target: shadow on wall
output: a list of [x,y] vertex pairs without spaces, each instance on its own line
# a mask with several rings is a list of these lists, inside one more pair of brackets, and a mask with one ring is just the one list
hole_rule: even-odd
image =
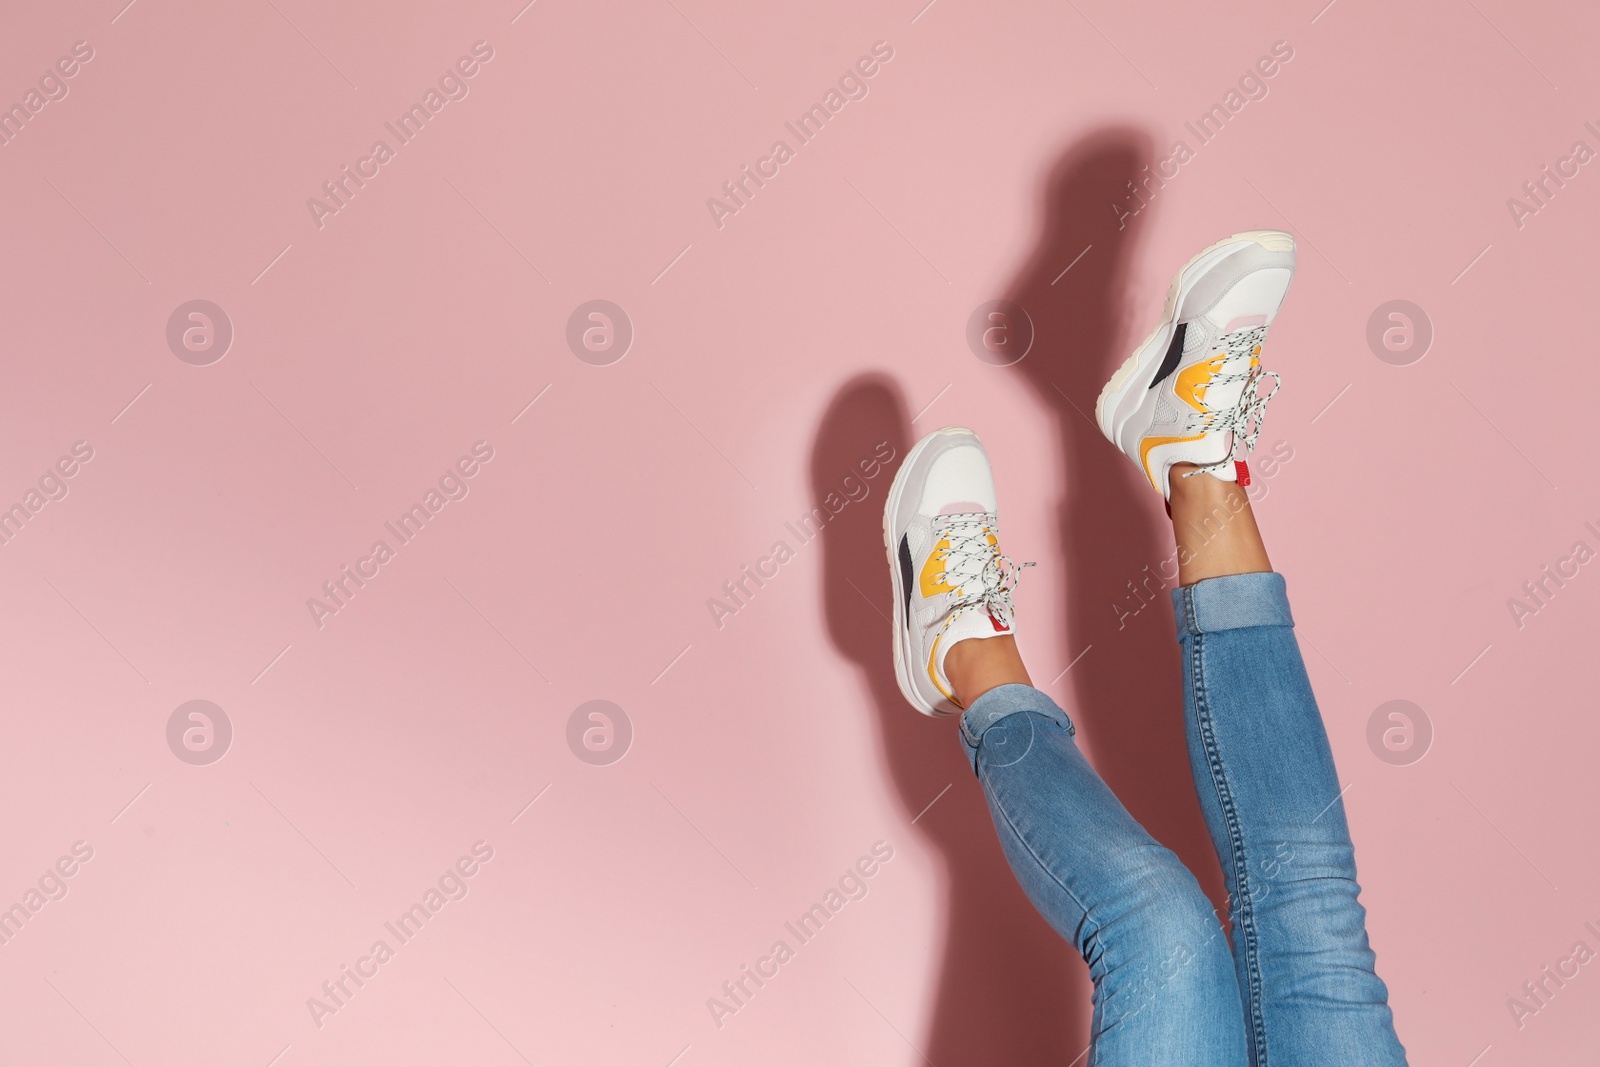
[[926,1036],[907,1035],[934,1065],[1004,1064],[1010,1067],[1059,1067],[1075,1058],[1087,1042],[1086,1012],[1074,1008],[1088,1001],[1087,969],[1037,914],[1009,871],[980,788],[963,753],[953,722],[923,717],[908,705],[897,687],[891,651],[890,588],[881,528],[882,507],[892,475],[912,443],[902,393],[889,379],[871,374],[847,382],[831,403],[815,438],[811,462],[812,489],[818,502],[884,440],[894,449],[895,460],[874,480],[870,506],[848,508],[830,523],[822,540],[825,613],[833,645],[860,668],[876,714],[883,758],[912,828],[941,856],[945,872],[946,926],[935,999]]
[[[1199,808],[1184,739],[1181,666],[1168,590],[1152,588],[1154,602],[1143,608],[1130,590],[1173,553],[1173,542],[1157,495],[1130,461],[1107,442],[1093,420],[1099,391],[1152,324],[1138,323],[1138,336],[1124,336],[1122,306],[1136,236],[1153,223],[1148,209],[1122,226],[1112,206],[1132,204],[1127,186],[1152,159],[1149,139],[1139,131],[1108,128],[1073,145],[1053,166],[1045,188],[1041,231],[1034,251],[1006,291],[1006,298],[1025,309],[1033,321],[1036,341],[1025,358],[1000,373],[1019,374],[1054,417],[1066,481],[1059,511],[1060,566],[1036,570],[1042,579],[1054,572],[1064,586],[1066,649],[1032,649],[1041,660],[1057,650],[1062,658],[1037,664],[1038,679],[1071,714],[1095,767],[1135,818],[1188,866],[1219,911],[1226,914],[1226,893],[1216,854]],[[1087,652],[1056,687],[1049,680],[1087,648]],[[1027,554],[1049,546],[1023,548],[1012,542],[1008,552]],[[1060,272],[1083,252],[1071,272]]]
[[[1067,648],[1027,647],[1036,682],[1066,706],[1096,767],[1137,819],[1186,863],[1220,909],[1225,899],[1220,871],[1197,804],[1184,743],[1178,650],[1164,591],[1152,606],[1121,620],[1113,604],[1133,605],[1127,585],[1173,551],[1153,495],[1134,467],[1105,441],[1092,421],[1097,393],[1138,339],[1121,336],[1121,302],[1135,234],[1149,219],[1120,228],[1112,203],[1126,203],[1127,185],[1152,158],[1148,138],[1137,130],[1107,129],[1070,146],[1046,177],[1039,238],[1004,296],[1029,312],[1035,339],[1026,359],[1008,368],[975,367],[973,373],[1017,375],[1054,415],[1065,475],[1057,545],[1006,545],[1015,557],[1041,560],[1034,582],[1058,576],[1065,588]],[[1088,1043],[1089,987],[1085,966],[1034,910],[1010,874],[982,795],[951,723],[922,718],[905,703],[894,679],[889,622],[891,599],[880,512],[892,473],[914,442],[900,389],[880,374],[849,381],[833,399],[817,431],[811,459],[812,491],[818,502],[884,440],[895,450],[890,469],[873,480],[875,504],[842,512],[823,538],[825,615],[834,646],[860,668],[877,715],[882,754],[909,821],[943,859],[947,889],[946,930],[935,1004],[918,1051],[935,1064],[991,1063],[1019,1067],[1055,1067],[1075,1061]],[[1090,649],[1057,685],[1050,680],[1086,648]],[[1026,627],[1028,595],[1022,592],[1021,619]]]

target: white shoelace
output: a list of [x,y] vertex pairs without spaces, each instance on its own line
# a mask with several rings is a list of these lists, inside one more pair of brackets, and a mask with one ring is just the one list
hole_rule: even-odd
[[934,521],[935,540],[949,540],[950,547],[944,558],[944,569],[937,577],[961,591],[951,603],[945,626],[964,610],[981,606],[1001,625],[1009,627],[1014,613],[1011,595],[1019,582],[1022,570],[1035,565],[1032,561],[1018,565],[987,540],[997,527],[997,516],[993,513],[966,513],[937,516]]
[[[1186,472],[1183,476],[1190,477],[1223,469],[1238,458],[1253,451],[1263,426],[1267,405],[1281,386],[1281,378],[1276,372],[1263,370],[1258,362],[1252,367],[1250,361],[1266,334],[1267,327],[1262,326],[1225,335],[1219,339],[1228,353],[1224,363],[1207,387],[1208,392],[1215,388],[1243,382],[1243,391],[1233,407],[1222,411],[1209,411],[1199,418],[1196,428],[1206,433],[1229,432],[1232,438],[1229,453],[1218,462]],[[1271,378],[1272,388],[1266,393],[1260,392],[1261,382]]]

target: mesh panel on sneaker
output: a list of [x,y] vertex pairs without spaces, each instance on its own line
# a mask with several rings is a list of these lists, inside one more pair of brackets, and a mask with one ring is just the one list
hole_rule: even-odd
[[1154,423],[1163,425],[1174,424],[1184,421],[1184,409],[1180,407],[1170,398],[1166,389],[1158,389],[1154,411]]
[[931,530],[927,520],[919,519],[909,525],[906,532],[910,553],[914,561],[922,558],[931,544]]

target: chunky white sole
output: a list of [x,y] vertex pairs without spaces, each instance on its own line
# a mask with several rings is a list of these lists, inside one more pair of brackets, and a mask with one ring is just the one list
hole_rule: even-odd
[[1096,404],[1096,420],[1103,434],[1120,449],[1120,435],[1128,420],[1139,408],[1170,343],[1183,302],[1205,271],[1243,243],[1255,243],[1270,251],[1290,251],[1295,247],[1292,236],[1281,231],[1254,230],[1237,233],[1208,247],[1190,259],[1178,273],[1169,288],[1161,321],[1143,343],[1138,346],[1103,388]]
[[922,453],[937,435],[976,435],[969,429],[958,427],[945,427],[924,438],[907,454],[892,483],[886,501],[882,526],[884,543],[893,585],[894,600],[892,621],[894,661],[897,681],[904,697],[917,710],[930,717],[947,718],[960,714],[959,709],[931,704],[919,689],[910,670],[923,670],[919,656],[914,657],[909,646],[909,629],[904,616],[906,597],[898,556],[898,540],[894,535],[893,522],[913,470]]

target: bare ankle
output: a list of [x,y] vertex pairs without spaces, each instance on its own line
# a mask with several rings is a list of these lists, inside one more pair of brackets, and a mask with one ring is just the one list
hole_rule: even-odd
[[988,638],[963,640],[951,647],[945,656],[944,671],[952,686],[958,704],[965,709],[991,689],[1006,684],[1032,685],[1013,636],[1005,635]]
[[1272,569],[1244,487],[1203,473],[1185,476],[1198,469],[1192,464],[1175,464],[1169,473],[1171,488],[1169,507],[1178,549],[1179,583],[1185,586],[1213,577],[1268,571]]

